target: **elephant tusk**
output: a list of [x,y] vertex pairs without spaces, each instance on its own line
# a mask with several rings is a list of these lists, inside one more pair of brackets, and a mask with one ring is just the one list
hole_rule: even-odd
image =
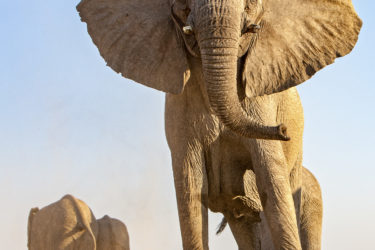
[[193,34],[193,30],[192,26],[184,26],[183,28],[183,32],[187,35],[189,35]]
[[256,33],[260,30],[261,26],[257,24],[251,24],[249,28],[248,27],[248,31],[252,33]]

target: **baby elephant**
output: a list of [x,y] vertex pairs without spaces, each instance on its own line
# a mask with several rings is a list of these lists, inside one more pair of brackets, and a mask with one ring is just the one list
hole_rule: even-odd
[[28,221],[28,249],[31,250],[123,250],[129,250],[129,238],[126,226],[121,221],[111,218],[107,215],[97,221],[94,215],[89,207],[82,201],[70,195],[66,195],[58,201],[47,206],[41,209],[35,208],[31,209]]

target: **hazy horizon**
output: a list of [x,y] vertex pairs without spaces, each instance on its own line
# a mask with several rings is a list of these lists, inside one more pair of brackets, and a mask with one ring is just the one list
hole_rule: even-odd
[[[98,219],[106,214],[123,221],[129,229],[131,250],[171,250],[182,249],[170,156],[164,133],[164,94],[123,78],[107,67],[87,33],[85,24],[81,23],[75,8],[79,1],[66,0],[53,2],[16,0],[2,3],[0,25],[3,35],[1,41],[0,96],[0,198],[2,202],[0,217],[0,249],[26,249],[27,237],[27,216],[32,207],[44,207],[69,193],[86,202]],[[374,15],[375,3],[371,1],[353,0],[354,5],[364,24],[357,44],[352,53],[338,60],[315,75],[312,79],[298,87],[305,113],[304,152],[304,165],[314,173],[322,187],[324,207],[322,249],[334,250],[373,249],[372,237],[375,233],[375,202],[374,198],[375,184],[374,144],[375,104],[375,83],[371,74],[374,69],[375,19]],[[221,220],[221,214],[210,214],[210,248],[217,250],[238,249],[228,227],[221,236],[215,236],[216,227]]]

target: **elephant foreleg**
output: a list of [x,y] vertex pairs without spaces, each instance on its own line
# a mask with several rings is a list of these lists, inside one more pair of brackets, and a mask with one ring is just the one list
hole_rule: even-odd
[[277,141],[249,139],[248,144],[251,155],[259,193],[264,212],[272,237],[275,249],[292,250],[300,250],[301,246],[297,224],[296,212],[290,184],[290,180],[285,157],[281,143]]
[[185,144],[186,149],[181,152],[172,152],[172,160],[175,186],[178,208],[181,232],[184,250],[208,250],[208,211],[206,206],[207,204],[207,178],[204,163],[204,157],[201,145],[197,142]]
[[302,173],[303,178],[302,189],[302,195],[301,218],[301,241],[303,250],[321,250],[321,241],[322,219],[323,210],[321,192],[319,184],[311,172],[310,172],[304,167]]

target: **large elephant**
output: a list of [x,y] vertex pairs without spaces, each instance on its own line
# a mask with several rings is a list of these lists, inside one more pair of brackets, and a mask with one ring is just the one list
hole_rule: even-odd
[[[338,57],[348,54],[356,43],[362,23],[349,0],[117,0],[82,0],[77,8],[83,21],[87,23],[88,31],[102,56],[111,68],[125,77],[150,87],[166,92],[165,122],[167,140],[171,151],[183,246],[185,250],[208,249],[207,209],[223,213],[227,219],[240,249],[301,249],[301,224],[320,220],[319,213],[303,214],[309,204],[300,201],[309,200],[309,193],[302,190],[305,175],[302,166],[303,111],[297,91],[293,87],[307,80],[319,70],[332,63]],[[320,237],[307,236],[316,241],[306,245],[303,249],[320,249]],[[262,207],[256,206],[254,193],[258,194]],[[238,206],[247,211],[238,216]],[[261,209],[260,219],[252,215]],[[320,231],[320,227],[316,227],[313,231]],[[250,187],[257,188],[255,193]]]
[[28,250],[105,250],[109,249],[116,250],[129,250],[129,238],[126,226],[121,221],[105,216],[101,219],[97,220],[88,206],[82,201],[70,195],[66,195],[58,201],[47,206],[41,209],[35,208],[30,210],[28,225]]

